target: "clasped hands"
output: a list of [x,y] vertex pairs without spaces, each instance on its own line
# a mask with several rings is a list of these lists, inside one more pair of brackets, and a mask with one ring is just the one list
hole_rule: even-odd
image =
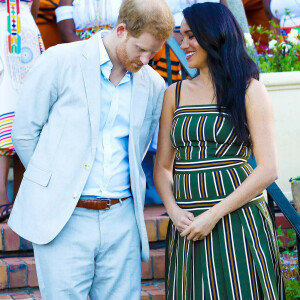
[[203,239],[212,231],[218,221],[215,215],[209,209],[195,218],[192,213],[182,209],[178,206],[169,214],[171,219],[177,229],[180,233],[181,237],[187,236],[187,239],[195,241]]

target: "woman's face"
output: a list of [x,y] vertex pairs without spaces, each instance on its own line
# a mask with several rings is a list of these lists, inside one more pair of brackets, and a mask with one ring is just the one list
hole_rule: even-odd
[[180,30],[182,37],[182,42],[180,47],[186,54],[186,58],[188,63],[188,67],[190,68],[194,68],[201,69],[205,67],[207,67],[207,53],[199,44],[193,34],[188,24],[185,19],[183,19]]

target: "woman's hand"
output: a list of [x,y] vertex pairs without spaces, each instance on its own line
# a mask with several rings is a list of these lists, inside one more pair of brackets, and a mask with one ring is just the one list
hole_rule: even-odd
[[219,220],[212,212],[211,210],[207,210],[207,211],[196,217],[195,218],[193,222],[181,233],[181,237],[187,236],[187,239],[195,241],[203,239],[212,231],[216,224]]
[[170,212],[169,211],[169,215],[172,221],[179,232],[182,232],[192,223],[194,219],[194,215],[190,212],[186,211],[182,209],[179,206],[175,205],[177,206]]

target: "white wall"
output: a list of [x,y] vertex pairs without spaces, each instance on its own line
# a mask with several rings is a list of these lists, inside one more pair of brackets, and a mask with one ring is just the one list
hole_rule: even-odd
[[289,180],[292,177],[300,176],[300,71],[296,72],[290,72],[268,73],[261,74],[260,80],[267,88],[273,104],[276,135],[279,161],[279,177],[276,182],[289,200],[292,200],[291,186]]

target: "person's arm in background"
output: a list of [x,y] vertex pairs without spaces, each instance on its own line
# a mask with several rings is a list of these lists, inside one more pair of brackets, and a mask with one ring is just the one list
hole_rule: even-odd
[[62,42],[66,43],[75,41],[79,41],[80,39],[75,33],[75,24],[73,18],[73,5],[72,7],[73,0],[60,0],[58,8],[56,10],[58,28],[60,33],[60,35]]
[[31,8],[31,13],[35,21],[37,18],[39,8],[40,0],[33,0]]
[[[270,4],[271,6],[271,0],[262,0],[264,9],[266,14],[267,18],[272,21],[276,23],[275,24],[279,25],[280,24],[280,20],[274,16],[273,15],[271,11]],[[276,35],[279,35],[280,33],[280,28],[278,27],[274,27],[271,23],[270,25],[270,30],[273,30]]]
[[227,8],[228,6],[227,0],[221,0],[220,3],[226,6]]

